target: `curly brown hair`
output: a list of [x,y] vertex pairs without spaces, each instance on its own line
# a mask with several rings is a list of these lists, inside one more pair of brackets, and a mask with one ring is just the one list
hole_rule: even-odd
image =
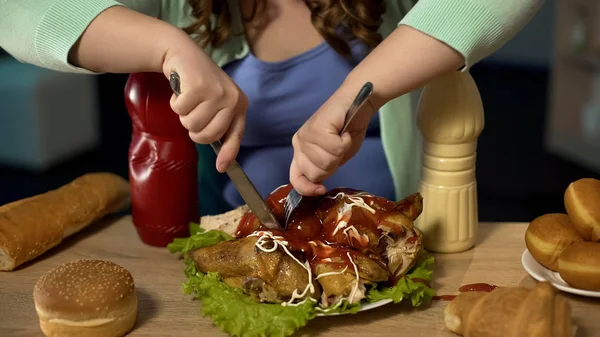
[[[380,0],[304,0],[311,12],[311,21],[314,26],[332,48],[341,55],[347,57],[351,55],[349,43],[351,39],[356,38],[370,48],[375,48],[382,40],[382,36],[378,32],[385,10],[384,1]],[[232,35],[244,33],[242,32],[232,32],[232,18],[227,0],[187,0],[197,21],[184,30],[189,34],[197,34],[196,38],[203,47],[210,46],[216,48],[221,47]],[[242,18],[247,22],[252,21],[265,4],[266,0],[254,0],[253,14],[248,18]],[[213,23],[212,13],[215,19]]]

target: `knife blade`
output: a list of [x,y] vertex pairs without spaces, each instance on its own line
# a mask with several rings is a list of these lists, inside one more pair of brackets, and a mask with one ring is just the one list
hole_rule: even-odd
[[[256,215],[260,222],[268,228],[274,230],[281,230],[282,228],[262,197],[241,167],[235,159],[226,171],[234,185],[252,212]],[[221,142],[218,141],[210,144],[217,155],[219,154],[221,147]]]
[[[227,174],[253,214],[255,214],[260,222],[268,228],[274,230],[280,230],[282,229],[279,223],[256,188],[236,160],[234,160],[226,171]],[[170,86],[177,97],[180,93],[180,76],[175,72],[170,73]],[[218,141],[210,144],[214,151],[218,155],[221,149],[222,143]]]

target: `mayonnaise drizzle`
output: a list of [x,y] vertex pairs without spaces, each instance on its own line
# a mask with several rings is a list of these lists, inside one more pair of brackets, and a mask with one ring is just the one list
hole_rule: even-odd
[[341,218],[339,211],[338,214],[338,220],[337,218],[338,223],[337,223],[336,227],[333,232],[333,236],[334,234],[335,236],[338,231],[339,230],[346,227],[349,224],[345,221],[340,221],[340,217]]
[[[365,209],[374,215],[376,213],[375,209],[366,204],[362,196],[370,196],[370,194],[363,192],[358,193],[354,195],[349,195],[343,192],[339,192],[333,197],[329,196],[326,198],[333,199],[340,199],[344,200],[343,206],[337,209],[337,217],[336,221],[337,223],[336,227],[333,232],[334,236],[340,230],[347,227],[349,222],[342,220],[345,214],[351,211],[353,207],[359,207]],[[343,234],[348,235],[345,229]],[[348,203],[345,201],[347,200],[351,201]],[[348,228],[354,228],[352,225]],[[358,233],[359,232],[354,229]]]
[[362,242],[363,239],[367,241],[368,244],[369,240],[369,237],[365,234],[360,234],[357,229],[353,226],[350,226],[345,229],[344,229],[343,233],[348,239],[348,231],[351,231],[350,236],[350,237],[354,237],[358,242]]
[[[342,297],[337,303],[325,309],[316,306],[316,310],[325,313],[332,311],[341,306],[344,301],[351,303],[351,300],[354,296],[358,290],[359,285],[359,281],[358,270],[356,265],[353,261],[351,257],[350,253],[346,253],[349,259],[355,270],[356,282],[350,294],[347,298]],[[320,274],[317,278],[323,276],[327,274],[331,274],[335,273],[340,274],[346,271],[347,266],[340,272],[332,272]]]
[[288,304],[284,303],[282,303],[282,306],[297,306],[303,304],[309,300],[313,302],[317,302],[317,300],[311,297],[308,297],[302,301],[295,303]]
[[[297,288],[293,291],[291,299],[287,302],[283,302],[282,305],[283,306],[293,305],[294,300],[304,298],[308,294],[309,290],[311,294],[314,294],[315,290],[315,289],[312,278],[312,271],[307,261],[306,263],[306,268],[305,268],[308,272],[308,283],[303,292],[299,294]],[[287,253],[291,256],[287,250],[288,249],[284,247],[286,246],[282,246]]]
[[[309,292],[314,295],[315,289],[313,282],[312,271],[308,262],[302,263],[287,249],[288,242],[281,236],[275,236],[271,232],[263,231],[257,231],[247,236],[257,236],[258,240],[254,245],[264,252],[269,253],[276,251],[280,246],[288,256],[289,256],[308,272],[308,283],[303,292],[298,294],[298,289],[295,289],[290,300],[286,302],[281,303],[282,306],[296,306],[306,302],[308,300],[317,301],[310,297],[306,298],[302,302],[292,303],[297,299],[304,298]],[[348,226],[347,221],[342,221],[343,216],[354,207],[359,207],[365,209],[374,215],[377,212],[372,207],[373,201],[368,205],[362,197],[371,195],[365,192],[360,192],[353,195],[349,195],[343,192],[339,192],[333,197],[329,196],[326,198],[333,199],[341,198],[344,202],[342,207],[337,210],[337,224],[333,234],[334,235],[344,227],[343,233],[348,237],[348,231],[352,231],[350,235],[360,240],[361,237],[366,237],[368,241],[368,236],[360,234],[354,226]],[[358,269],[351,257],[350,253],[346,253],[353,267],[355,272],[356,281],[348,299],[343,298],[335,305],[327,309],[323,309],[317,308],[324,312],[332,310],[341,305],[344,300],[352,299],[358,290],[360,276],[359,278]],[[328,272],[319,275],[314,279],[316,280],[322,277],[342,274],[347,270],[348,265],[341,271]],[[274,244],[270,249],[264,246],[269,243]],[[287,185],[283,185],[276,188],[274,192],[283,187]],[[310,245],[317,245],[314,241],[310,241]]]
[[348,298],[349,298],[349,302],[351,303],[351,299],[355,297],[354,296],[358,290],[359,284],[359,276],[358,269],[356,265],[353,261],[349,252],[348,251],[346,255],[347,255],[351,264],[352,264],[355,272],[356,280],[355,284]]
[[335,271],[323,273],[318,275],[316,278],[317,279],[328,276],[336,275],[340,275],[344,273],[347,270],[348,266],[344,266],[346,267],[342,270],[340,271]]
[[326,313],[336,309],[337,308],[341,306],[344,301],[348,301],[347,300],[346,298],[342,298],[332,306],[328,307],[329,308],[324,309],[320,307],[316,307],[316,310],[321,312]]
[[[355,206],[363,208],[369,211],[370,213],[374,214],[377,212],[373,208],[366,204],[362,197],[367,196],[372,196],[365,192],[360,192],[353,195],[349,195],[343,192],[338,192],[334,197],[329,196],[326,198],[333,199],[337,199],[339,198],[343,200],[345,196],[351,202],[345,204],[350,206],[350,208]],[[339,218],[339,213],[338,216]]]
[[[315,288],[313,282],[311,266],[307,262],[303,263],[298,260],[287,248],[288,243],[283,237],[274,235],[270,232],[264,231],[256,231],[248,236],[257,236],[258,240],[254,245],[264,252],[269,253],[276,251],[280,246],[288,256],[289,256],[308,272],[308,283],[303,292],[298,294],[298,288],[293,291],[291,299],[287,302],[280,303],[283,306],[293,305],[295,300],[303,298],[309,293],[314,294]],[[268,243],[274,244],[271,248],[266,248],[264,245]],[[305,301],[295,304],[298,305]]]

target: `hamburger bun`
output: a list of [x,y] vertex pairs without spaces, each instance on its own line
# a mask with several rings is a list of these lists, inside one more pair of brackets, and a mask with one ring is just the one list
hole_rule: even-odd
[[133,278],[127,270],[116,264],[108,261],[88,259],[69,262],[55,267],[42,276],[35,285],[33,295],[41,329],[46,336],[67,337],[81,336],[92,337],[116,337],[123,336],[132,329],[136,321],[137,311],[137,298]]
[[600,241],[600,180],[589,178],[584,178],[571,183],[566,190],[564,197],[565,208],[575,228],[586,241]]
[[575,242],[585,241],[573,227],[568,215],[559,213],[553,213],[540,216],[532,221],[526,230],[525,241],[527,248],[535,260],[546,268],[555,271],[559,270],[557,261],[563,250]]
[[558,260],[559,273],[563,280],[573,287],[586,290],[596,291],[600,291],[600,243],[583,241],[585,242],[577,242],[565,249]]

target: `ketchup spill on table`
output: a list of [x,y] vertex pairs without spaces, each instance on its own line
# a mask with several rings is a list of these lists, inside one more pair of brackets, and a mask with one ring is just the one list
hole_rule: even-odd
[[[251,211],[245,214],[238,225],[236,237],[245,237],[257,231],[268,231],[274,235],[281,236],[288,242],[288,247],[293,253],[303,255],[314,269],[315,265],[326,263],[335,269],[354,268],[348,254],[354,259],[364,257],[368,257],[387,271],[387,264],[381,256],[381,248],[379,241],[385,228],[390,230],[391,235],[400,238],[410,235],[406,240],[406,244],[414,244],[418,238],[415,231],[397,222],[398,218],[407,219],[406,223],[411,223],[422,212],[422,197],[418,194],[412,195],[398,203],[360,191],[346,188],[336,188],[319,197],[304,197],[296,210],[292,213],[285,232],[267,229]],[[283,223],[285,199],[293,187],[288,184],[276,189],[265,201],[279,222]]]
[[457,296],[455,295],[441,295],[439,296],[433,296],[433,300],[447,301],[451,301]]
[[[489,292],[497,288],[497,286],[495,285],[484,283],[473,283],[475,284],[470,284],[464,285],[459,288],[459,292],[463,292],[482,291]],[[456,296],[457,295],[442,295],[438,296],[434,296],[432,299],[434,300],[449,301],[453,300]]]
[[469,284],[462,286],[459,288],[459,292],[482,291],[489,292],[497,288],[497,286],[495,285],[484,283],[475,283],[473,284]]

